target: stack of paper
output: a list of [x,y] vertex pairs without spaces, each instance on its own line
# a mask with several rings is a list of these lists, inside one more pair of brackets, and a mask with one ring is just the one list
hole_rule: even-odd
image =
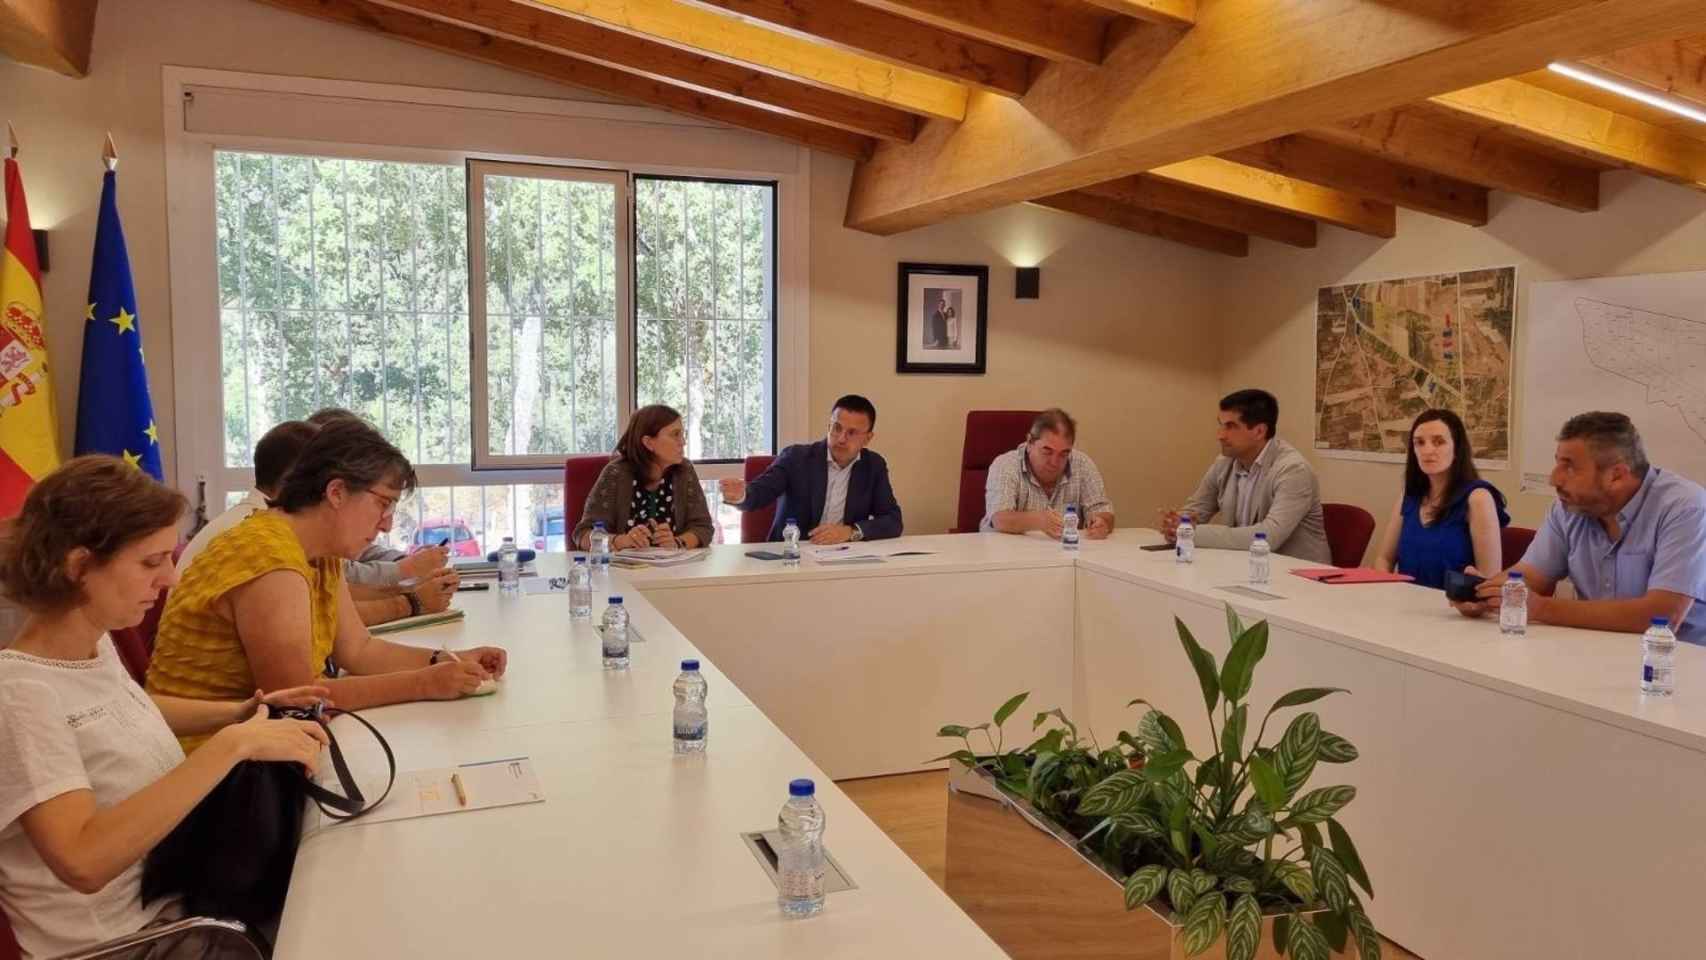
[[435,613],[427,613],[395,620],[369,627],[369,633],[376,635],[407,631],[462,620],[465,615],[463,609],[451,608]]
[[705,549],[691,549],[652,547],[622,550],[615,553],[612,561],[627,565],[664,567],[673,566],[702,560],[709,552]]

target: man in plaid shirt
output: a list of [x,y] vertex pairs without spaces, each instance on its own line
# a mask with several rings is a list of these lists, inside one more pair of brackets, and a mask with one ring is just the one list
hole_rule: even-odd
[[992,461],[986,484],[986,510],[981,530],[1020,534],[1035,530],[1057,540],[1061,536],[1065,509],[1075,507],[1087,538],[1103,539],[1113,532],[1116,518],[1099,470],[1088,455],[1074,449],[1076,422],[1066,411],[1054,407],[1039,414],[1032,424],[1025,443]]

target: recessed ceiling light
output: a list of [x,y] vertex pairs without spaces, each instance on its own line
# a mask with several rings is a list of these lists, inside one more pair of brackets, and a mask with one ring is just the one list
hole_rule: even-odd
[[1706,125],[1706,109],[1702,109],[1656,91],[1629,84],[1574,64],[1553,62],[1547,66],[1549,70],[1605,90],[1687,118]]

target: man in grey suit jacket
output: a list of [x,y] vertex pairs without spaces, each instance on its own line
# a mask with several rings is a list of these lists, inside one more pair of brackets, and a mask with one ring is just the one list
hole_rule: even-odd
[[1266,391],[1251,389],[1234,392],[1220,400],[1218,436],[1222,454],[1211,466],[1183,508],[1162,514],[1162,533],[1172,543],[1181,513],[1190,515],[1195,526],[1195,542],[1198,547],[1247,550],[1257,532],[1265,532],[1274,552],[1314,562],[1331,563],[1317,479],[1306,459],[1296,448],[1276,436],[1278,401]]

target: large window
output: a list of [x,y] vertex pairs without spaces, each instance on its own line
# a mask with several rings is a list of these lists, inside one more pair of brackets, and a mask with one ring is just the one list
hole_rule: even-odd
[[543,549],[563,549],[561,463],[566,454],[609,452],[628,414],[638,405],[664,401],[683,412],[695,461],[734,460],[775,449],[775,183],[672,178],[476,161],[468,166],[214,151],[224,462],[230,468],[248,467],[255,441],[275,424],[332,404],[346,407],[374,421],[416,464],[502,469],[501,483],[461,471],[457,485],[429,485],[399,519],[392,540],[403,548],[444,540],[468,555],[496,548],[503,536]]

